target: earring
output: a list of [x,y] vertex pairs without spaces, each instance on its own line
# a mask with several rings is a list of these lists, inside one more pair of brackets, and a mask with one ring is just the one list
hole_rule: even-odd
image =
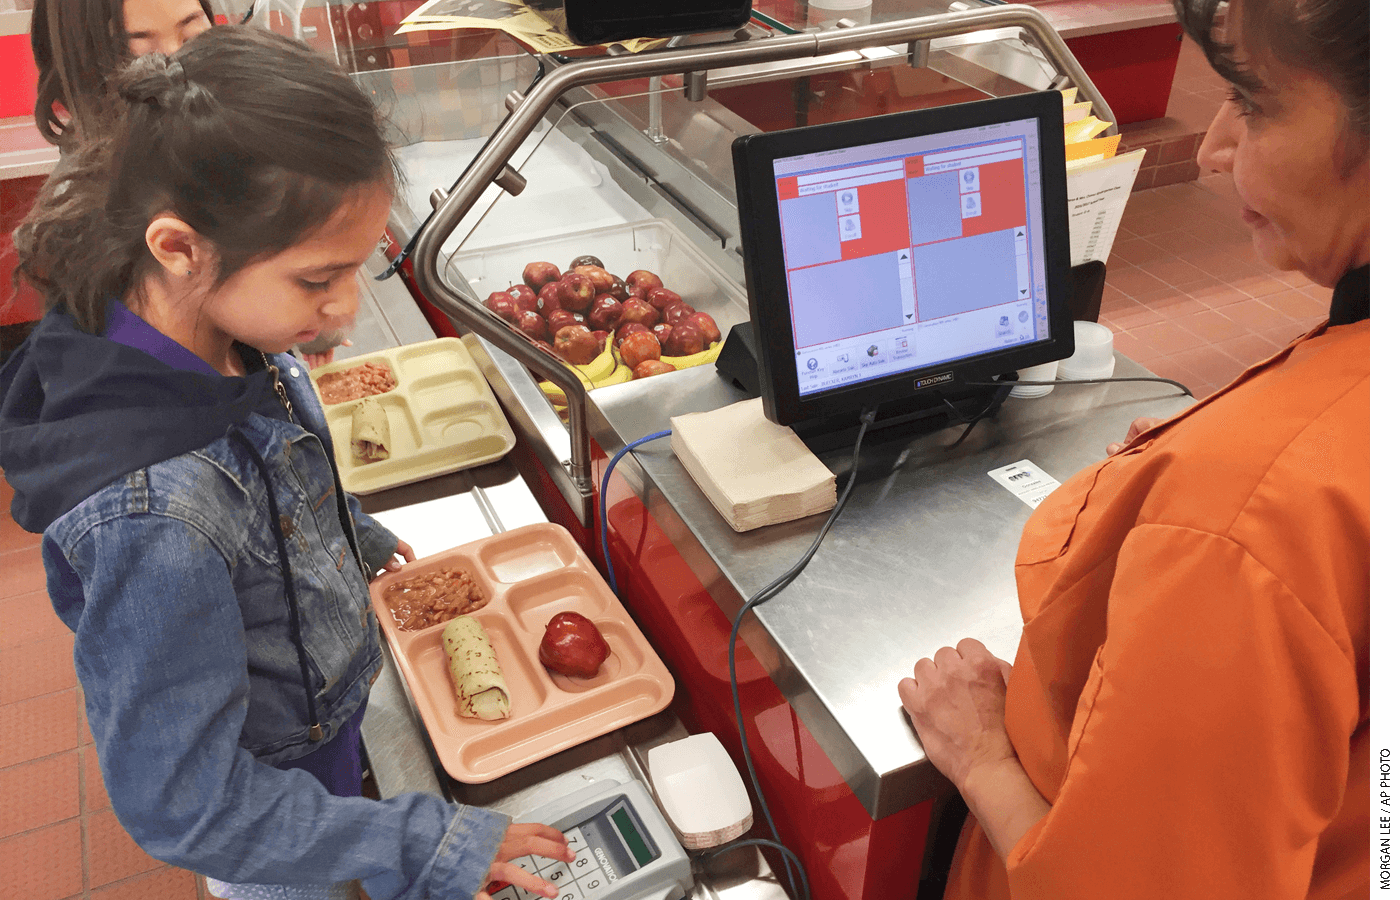
[[191,270],[187,270],[186,275],[192,275],[193,273],[193,271]]

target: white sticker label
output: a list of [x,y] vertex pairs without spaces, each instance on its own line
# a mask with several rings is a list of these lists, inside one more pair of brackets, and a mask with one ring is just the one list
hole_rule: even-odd
[[991,477],[1005,487],[1032,508],[1036,508],[1049,494],[1059,487],[1060,483],[1029,460],[1023,460],[988,472]]

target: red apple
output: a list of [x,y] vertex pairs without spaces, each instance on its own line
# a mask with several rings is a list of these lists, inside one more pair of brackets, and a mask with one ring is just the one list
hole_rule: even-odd
[[560,308],[558,296],[559,284],[557,280],[546,284],[540,288],[537,295],[538,309],[541,315],[547,316],[551,312]]
[[673,326],[663,322],[655,325],[651,329],[656,336],[664,348],[670,338],[673,328]]
[[612,288],[613,276],[601,267],[589,265],[574,267],[573,271],[589,279],[593,286],[595,293],[600,294],[610,292]]
[[626,323],[634,322],[645,325],[649,328],[657,323],[661,317],[659,312],[649,304],[631,297],[621,305],[623,309],[621,322]]
[[600,259],[595,256],[589,255],[581,255],[573,259],[569,265],[569,269],[576,269],[581,266],[596,266],[600,268],[606,269],[606,267]]
[[634,333],[651,333],[651,330],[641,323],[633,322],[619,325],[615,332],[615,341],[618,345],[630,335]]
[[533,289],[524,284],[518,284],[507,289],[505,293],[512,297],[520,311],[538,311],[538,305],[537,296]]
[[619,354],[624,364],[635,370],[638,364],[647,360],[659,360],[661,353],[661,344],[654,334],[646,331],[632,334],[625,338],[619,345]]
[[528,336],[535,339],[544,339],[548,333],[547,324],[545,320],[539,313],[532,311],[519,312],[516,324],[520,330]]
[[598,355],[599,345],[592,332],[584,325],[569,325],[557,330],[554,339],[554,348],[560,357],[576,365],[584,365],[591,361]]
[[514,322],[518,316],[519,310],[514,298],[503,292],[490,293],[483,304],[491,311],[507,321]]
[[667,306],[663,316],[664,321],[674,326],[678,325],[688,320],[696,311],[691,306],[683,301],[678,301]]
[[645,360],[637,365],[633,370],[634,378],[645,378],[677,370],[672,364],[659,360]]
[[596,340],[601,351],[611,333],[610,331],[604,330],[592,330],[592,334]]
[[677,357],[690,355],[705,350],[708,346],[701,331],[694,326],[687,323],[682,323],[674,326],[668,342],[664,345],[667,356]]
[[612,284],[608,292],[612,296],[621,301],[628,299],[630,295],[626,283],[621,279],[614,275],[612,278]]
[[645,297],[646,301],[662,312],[673,303],[682,302],[681,296],[672,290],[661,287],[656,287],[648,291]]
[[531,262],[525,266],[522,275],[522,281],[537,292],[546,284],[558,280],[561,273],[557,266],[548,262]]
[[584,276],[576,272],[569,272],[562,275],[558,282],[557,297],[561,308],[572,311],[583,312],[587,310],[594,300],[595,290],[591,281]]
[[574,325],[586,325],[586,320],[582,314],[562,309],[553,310],[546,318],[547,332],[552,340],[562,328]]
[[606,294],[598,297],[592,305],[587,315],[588,324],[596,330],[610,331],[621,322],[624,310],[623,304],[614,297]]
[[630,294],[644,301],[648,299],[648,293],[652,290],[663,286],[662,280],[655,273],[645,270],[636,270],[629,274],[625,280]]
[[701,330],[708,344],[721,340],[721,332],[713,317],[703,312],[694,312],[687,321]]
[[538,652],[540,662],[548,669],[562,675],[587,678],[595,676],[612,651],[605,639],[591,620],[581,614],[573,612],[563,612],[554,616],[547,624]]

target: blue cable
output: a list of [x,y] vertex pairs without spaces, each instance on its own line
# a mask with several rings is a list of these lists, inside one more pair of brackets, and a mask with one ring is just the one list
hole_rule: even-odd
[[666,429],[640,438],[624,446],[610,461],[606,468],[601,482],[599,499],[601,539],[609,583],[614,595],[619,593],[610,553],[607,526],[607,510],[606,499],[607,487],[614,468],[623,457],[641,444],[670,435],[672,430]]

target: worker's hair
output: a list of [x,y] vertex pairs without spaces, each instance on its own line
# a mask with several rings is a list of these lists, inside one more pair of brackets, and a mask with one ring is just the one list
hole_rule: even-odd
[[85,135],[42,189],[30,214],[15,232],[18,274],[42,291],[48,307],[63,307],[86,332],[101,333],[107,301],[131,296],[140,305],[142,284],[160,266],[145,242],[148,225],[159,215],[174,215],[211,243],[217,255],[216,287],[251,262],[271,257],[294,245],[332,219],[359,191],[395,188],[396,169],[375,108],[365,93],[329,59],[298,42],[252,26],[216,26],[188,42],[171,57],[153,53],[134,61],[113,76],[113,101],[93,123],[92,140]]
[[[1232,0],[1240,9],[1243,49],[1253,58],[1276,61],[1285,66],[1306,70],[1319,75],[1341,95],[1352,132],[1361,139],[1369,137],[1370,50],[1369,46],[1370,0]],[[1229,82],[1249,91],[1258,91],[1260,83],[1249,67],[1241,65],[1233,46],[1223,41],[1217,15],[1226,4],[1221,0],[1174,0],[1178,17],[1186,34],[1201,46],[1210,65]]]
[[[130,59],[125,22],[123,0],[35,0],[31,16],[31,47],[38,74],[37,94],[34,112],[36,124],[42,136],[51,143],[67,142],[85,117],[91,117],[113,73]],[[211,25],[215,18],[209,0],[198,0]],[[66,123],[55,109],[56,103],[66,111],[68,119]]]

